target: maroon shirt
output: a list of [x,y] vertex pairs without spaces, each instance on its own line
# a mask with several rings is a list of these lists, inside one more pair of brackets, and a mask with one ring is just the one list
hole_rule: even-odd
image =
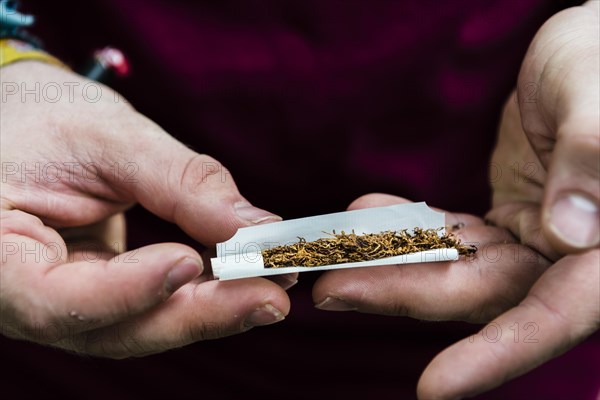
[[[141,111],[185,143],[222,161],[231,171],[243,195],[256,205],[289,218],[343,210],[355,197],[372,191],[389,192],[450,210],[483,214],[489,207],[488,166],[501,106],[512,89],[528,44],[541,23],[568,3],[537,0],[385,1],[263,1],[71,0],[56,2],[28,1],[25,8],[39,17],[36,29],[51,52],[74,66],[81,65],[93,49],[110,44],[122,48],[132,60],[133,76],[113,85]],[[193,345],[158,356],[121,362],[79,358],[28,344],[2,340],[4,366],[13,366],[9,383],[23,392],[93,397],[131,397],[145,390],[157,395],[185,394],[208,398],[332,398],[412,398],[420,371],[439,350],[480,328],[460,323],[426,324],[408,319],[344,313],[328,313],[313,309],[309,291],[316,274],[304,274],[299,285],[290,291],[293,311],[284,323],[230,338]],[[599,388],[591,371],[598,366],[600,339],[597,335],[573,351],[481,398],[496,398],[593,399]],[[131,246],[166,241],[179,241],[198,246],[174,227],[137,208],[129,213]],[[237,378],[225,384],[225,375]]]

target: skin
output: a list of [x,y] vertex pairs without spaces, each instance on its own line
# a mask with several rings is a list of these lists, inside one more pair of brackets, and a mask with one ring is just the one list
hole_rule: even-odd
[[[212,280],[209,268],[194,249],[175,243],[161,243],[125,252],[125,225],[122,212],[137,202],[163,219],[175,223],[196,240],[208,246],[227,239],[240,227],[281,220],[277,216],[252,206],[239,193],[231,176],[219,162],[208,156],[190,150],[136,111],[107,87],[97,84],[85,94],[81,88],[91,82],[62,68],[32,61],[12,64],[2,68],[1,146],[2,168],[0,226],[2,253],[0,273],[0,312],[1,332],[5,335],[91,355],[118,358],[151,354],[205,339],[217,338],[246,331],[252,327],[278,322],[289,312],[289,299],[284,290],[295,282],[295,276],[280,277],[278,283],[264,279],[251,279],[222,283]],[[37,81],[42,88],[57,82],[64,94],[57,99],[55,92],[41,91],[40,99],[14,92],[15,87],[34,88]],[[70,95],[66,88],[78,84]],[[98,87],[103,95],[95,101]]]
[[[519,77],[518,96],[511,97],[504,107],[490,174],[493,191],[493,206],[484,221],[472,215],[447,213],[447,224],[464,223],[456,233],[464,242],[477,242],[480,249],[474,258],[451,263],[404,265],[327,272],[317,281],[312,291],[318,308],[341,311],[347,310],[388,315],[403,315],[426,320],[459,320],[488,323],[480,333],[454,344],[436,356],[423,373],[416,391],[420,399],[453,399],[469,397],[491,389],[542,364],[573,347],[597,330],[600,325],[600,256],[598,232],[599,215],[596,207],[600,204],[600,115],[598,1],[590,1],[583,6],[566,10],[552,17],[538,32],[524,60]],[[409,200],[385,194],[371,194],[358,199],[350,205],[350,209],[390,205]],[[584,210],[554,205],[572,193],[586,200]]]

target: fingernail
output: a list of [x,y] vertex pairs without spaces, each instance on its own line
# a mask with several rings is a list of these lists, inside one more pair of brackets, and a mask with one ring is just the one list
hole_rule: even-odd
[[270,304],[266,304],[252,312],[245,320],[243,324],[247,327],[252,327],[268,325],[281,321],[285,318],[284,314],[276,308]]
[[203,272],[203,267],[201,261],[190,257],[187,257],[180,261],[171,269],[167,275],[165,283],[165,287],[168,292],[172,293],[185,284],[189,282]]
[[234,204],[234,208],[236,212],[239,217],[252,223],[253,224],[258,224],[270,222],[277,222],[282,220],[282,218],[267,211],[262,209],[257,208],[253,206],[249,203],[245,201],[241,201]]
[[322,310],[333,311],[350,311],[357,310],[357,307],[354,306],[338,298],[332,297],[327,297],[321,302],[315,305],[315,307]]
[[574,247],[583,248],[590,247],[596,245],[600,242],[600,230],[599,211],[598,207],[594,201],[579,194],[571,193],[561,197],[556,201],[551,210],[550,221],[550,227],[554,232],[558,236],[565,242]]

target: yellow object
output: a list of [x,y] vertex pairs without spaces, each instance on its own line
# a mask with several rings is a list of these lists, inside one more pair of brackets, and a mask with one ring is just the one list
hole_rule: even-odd
[[25,42],[13,39],[0,39],[0,67],[19,61],[30,60],[37,60],[59,66],[65,68],[69,68],[59,60],[45,52],[40,50]]

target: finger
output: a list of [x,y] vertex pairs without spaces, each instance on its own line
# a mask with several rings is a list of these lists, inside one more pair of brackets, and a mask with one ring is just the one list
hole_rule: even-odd
[[479,243],[479,250],[471,257],[452,262],[424,263],[330,271],[322,275],[313,287],[313,297],[317,308],[333,311],[356,310],[362,312],[389,315],[399,315],[428,320],[463,320],[475,322],[487,321],[522,300],[531,286],[548,266],[548,262],[531,249],[514,243],[514,238],[503,229],[485,226],[475,226],[461,229],[457,234],[465,243]]
[[[3,242],[9,242],[13,234],[16,237],[22,237],[41,244],[50,243],[55,243],[62,251],[65,245],[60,235],[55,230],[44,225],[40,218],[19,210],[4,207],[5,203],[3,202],[0,212],[0,233]],[[7,257],[11,257],[15,256],[16,260],[22,255],[18,253],[6,252],[6,247],[2,247],[3,253],[2,264],[4,265],[7,261]],[[63,258],[56,261],[59,262],[63,261]]]
[[39,293],[45,296],[51,304],[51,308],[45,312],[55,321],[81,321],[81,327],[75,326],[75,330],[87,330],[96,326],[105,326],[143,312],[162,302],[183,285],[201,274],[203,266],[199,255],[192,249],[183,245],[172,243],[165,243],[145,247],[121,254],[106,262],[97,256],[95,250],[90,251],[84,261],[59,265],[46,272],[40,283],[41,287]]
[[[135,126],[126,125],[122,128],[128,131],[128,135],[114,139],[122,142],[122,153],[114,151],[108,155],[111,159],[108,163],[116,166],[120,173],[111,177],[112,181],[119,191],[124,192],[152,212],[162,218],[177,224],[190,235],[204,244],[211,245],[228,239],[241,227],[268,222],[278,221],[282,219],[266,211],[254,207],[242,197],[229,171],[218,161],[208,156],[194,152],[167,134],[155,124],[141,116]],[[132,138],[136,140],[137,152],[130,152]]]
[[600,275],[598,267],[600,260],[598,249],[584,254],[566,257],[560,260],[542,276],[522,303],[499,317],[475,336],[463,340],[440,353],[425,370],[418,384],[418,393],[420,398],[452,399],[475,395],[498,386],[507,381],[528,371],[566,351],[597,330],[600,324]]
[[537,98],[519,103],[524,129],[535,151],[548,171],[543,202],[542,223],[544,232],[555,248],[564,253],[578,252],[600,244],[600,84],[598,50],[599,41],[598,2],[589,2],[588,6],[568,9],[556,15],[541,28],[529,49],[519,76],[519,86],[525,88],[535,82],[543,83],[536,86]]
[[[19,214],[9,218],[3,218],[2,244],[3,248],[2,271],[2,304],[3,316],[29,327],[42,326],[54,326],[63,334],[70,334],[101,326],[105,326],[145,311],[166,299],[178,288],[202,273],[202,263],[199,256],[193,249],[177,244],[164,244],[149,246],[120,255],[107,261],[100,256],[96,248],[91,249],[81,257],[84,261],[66,262],[66,247],[54,230],[54,238],[42,229],[34,237],[46,236],[42,242],[15,232],[21,224],[31,218],[19,212],[9,212]],[[45,338],[33,338],[41,342]]]
[[[564,253],[580,251],[587,248],[597,246],[600,242],[600,213],[599,209],[600,199],[600,127],[597,113],[595,126],[571,125],[573,129],[563,128],[570,131],[558,140],[550,166],[543,205],[543,224],[544,232],[554,246]],[[579,130],[582,134],[573,134],[575,130]]]
[[[379,193],[373,193],[364,195],[355,200],[348,206],[348,210],[352,210],[376,207],[382,207],[413,202],[409,200],[398,196]],[[434,210],[446,213],[446,226],[465,226],[482,225],[485,223],[479,218],[468,214],[454,213],[448,212],[434,207],[430,207]]]
[[[7,336],[15,338],[25,338],[25,336],[39,336],[35,321],[29,318],[30,312],[26,296],[35,290],[31,285],[31,275],[38,273],[34,269],[48,268],[66,262],[66,246],[59,234],[54,230],[45,226],[39,218],[18,210],[11,209],[4,200],[0,212],[0,253],[1,257],[0,272],[0,332]],[[34,270],[31,274],[24,273],[23,266],[29,264]],[[32,305],[37,307],[37,303],[44,303],[42,298]]]
[[121,358],[151,354],[186,345],[197,341],[224,337],[243,332],[254,327],[267,325],[282,321],[289,312],[290,304],[285,291],[274,283],[262,278],[254,278],[228,282],[210,281],[198,285],[188,284],[178,291],[163,304],[148,313],[126,322],[88,333],[83,340],[76,343],[76,349],[85,353],[114,358]]

